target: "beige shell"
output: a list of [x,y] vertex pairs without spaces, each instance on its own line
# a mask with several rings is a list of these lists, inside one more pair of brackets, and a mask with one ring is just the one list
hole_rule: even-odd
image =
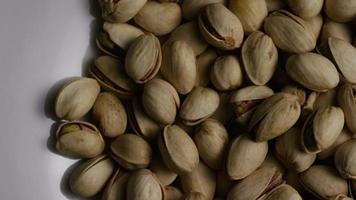
[[179,188],[172,186],[167,186],[163,189],[165,189],[165,200],[181,200],[182,196],[183,198],[183,194],[182,192]]
[[114,163],[110,158],[105,155],[101,155],[86,161],[77,167],[71,174],[69,178],[69,184],[70,188],[73,193],[85,198],[93,197],[97,194],[102,190],[112,174],[114,169]]
[[349,25],[345,23],[341,23],[335,22],[329,19],[324,22],[321,35],[321,43],[323,43],[327,42],[328,38],[331,37],[341,39],[347,42],[351,43],[353,40],[353,34],[352,29]]
[[167,82],[161,79],[154,79],[145,84],[143,89],[142,100],[142,104],[147,114],[153,119],[159,123],[164,124],[170,124],[174,122],[176,115],[177,110],[180,105],[180,100],[177,92],[173,86]]
[[144,29],[158,36],[167,34],[173,31],[176,27],[180,25],[181,21],[182,15],[180,7],[177,3],[167,2],[161,3],[154,1],[148,1],[144,6],[138,13],[134,18],[135,23]]
[[136,15],[139,11],[145,4],[148,0],[134,0],[136,1],[128,0],[118,0],[120,1],[114,0],[99,0],[99,5],[101,6],[102,14],[102,18],[107,21],[123,23],[128,21]]
[[299,103],[303,106],[306,102],[307,100],[307,96],[305,88],[301,87],[297,85],[287,85],[281,89],[281,92],[283,92],[287,93],[292,94],[298,97],[298,99]]
[[312,29],[305,21],[298,17],[284,10],[280,10],[274,12],[267,17],[264,21],[264,29],[267,34],[271,37],[274,42],[276,46],[285,51],[293,53],[299,53],[311,51],[315,48],[317,40],[316,39],[315,34]]
[[329,18],[337,22],[348,22],[353,20],[356,16],[356,1],[350,0],[325,0],[324,7],[324,11]]
[[344,128],[340,134],[332,145],[326,149],[321,152],[317,154],[317,158],[320,160],[324,160],[333,156],[338,147],[344,143],[345,142],[353,138],[353,134],[345,127]]
[[208,198],[203,194],[199,192],[190,192],[186,194],[181,200],[208,200]]
[[64,85],[57,95],[55,102],[55,113],[57,117],[61,119],[72,120],[76,120],[81,118],[88,113],[94,104],[97,97],[100,91],[100,87],[97,81],[93,79],[89,78],[82,78],[76,77],[71,80]]
[[239,180],[245,178],[258,168],[263,162],[267,154],[268,150],[268,146],[267,142],[256,142],[252,140],[248,134],[243,134],[238,137],[233,141],[229,150],[226,165],[226,170],[229,177],[234,180]]
[[106,185],[105,190],[104,188],[102,199],[100,200],[126,200],[126,189],[129,176],[129,173],[121,169],[117,169],[114,173],[111,178]]
[[344,111],[346,124],[350,131],[354,134],[356,134],[356,99],[355,95],[356,87],[355,85],[348,84],[344,84],[344,85],[340,87],[338,91],[338,95],[337,99],[338,103],[342,109]]
[[348,141],[347,141],[339,146],[336,151],[334,157],[334,163],[339,172],[340,175],[346,179],[355,179],[356,177],[356,162],[355,158],[356,154],[356,139],[352,139]]
[[199,27],[201,32],[203,36],[209,44],[218,48],[226,50],[230,50],[235,49],[241,46],[243,39],[243,34],[244,36],[242,25],[239,19],[228,9],[222,4],[209,4],[202,12],[199,17]]
[[259,200],[287,200],[285,199],[292,200],[302,200],[302,198],[299,194],[294,188],[289,185],[285,184],[283,184],[276,187],[272,190],[258,199]]
[[265,85],[272,77],[277,67],[278,59],[278,53],[277,49],[272,40],[269,36],[260,31],[256,31],[251,34],[245,41],[242,47],[241,55],[243,63],[246,73],[251,81],[256,85]]
[[111,93],[105,92],[101,92],[98,96],[94,105],[92,109],[92,116],[104,136],[112,138],[120,135],[124,133],[126,129],[127,123],[127,116],[126,111],[119,98]]
[[156,176],[162,185],[165,186],[171,185],[176,179],[178,175],[174,172],[172,170],[168,169],[164,163],[161,159],[153,159],[151,163],[149,168]]
[[186,19],[191,20],[197,18],[198,16],[205,7],[210,4],[215,3],[224,3],[227,1],[225,0],[184,0],[182,4],[182,9],[183,17]]
[[265,0],[230,0],[229,3],[229,8],[240,20],[245,34],[249,34],[260,29],[263,23],[264,18],[267,17],[268,12],[266,2]]
[[287,2],[292,11],[298,16],[304,19],[310,19],[318,15],[321,11],[323,6],[324,0],[312,0],[314,1],[306,0],[287,0]]
[[105,146],[105,142],[98,129],[93,125],[89,123],[81,121],[74,121],[70,122],[65,122],[60,124],[56,132],[56,148],[59,153],[64,155],[73,157],[78,158],[91,158],[97,156],[103,152]]
[[163,133],[159,136],[158,145],[159,149],[164,162],[168,168],[178,174],[182,174],[191,172],[198,166],[199,160],[199,155],[198,150],[194,142],[186,132],[177,125],[167,125],[164,129]]
[[140,137],[133,134],[124,134],[117,137],[110,145],[111,155],[115,161],[116,161],[123,167],[129,170],[133,170],[142,168],[146,168],[150,163],[152,158],[152,150],[149,144],[145,140]]
[[320,32],[321,32],[324,21],[323,20],[323,16],[320,14],[319,14],[314,17],[310,19],[304,21],[306,22],[306,23],[310,28],[314,34],[315,38],[319,38]]
[[215,59],[217,58],[217,54],[215,50],[211,48],[208,48],[208,49],[198,56],[196,59],[197,73],[195,86],[198,86],[205,87],[209,84],[210,80],[210,72],[211,68],[214,63]]

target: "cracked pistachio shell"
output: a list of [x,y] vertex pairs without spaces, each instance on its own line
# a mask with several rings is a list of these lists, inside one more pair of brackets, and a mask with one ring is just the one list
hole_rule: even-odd
[[185,195],[184,196],[181,200],[208,200],[208,198],[203,194],[199,192],[195,192],[194,191],[190,192]]
[[151,163],[149,168],[156,176],[159,180],[160,182],[163,186],[167,186],[173,183],[176,179],[178,175],[174,172],[166,167],[166,166],[162,160],[158,159],[154,159]]
[[215,193],[216,185],[216,177],[215,172],[208,167],[202,162],[199,162],[198,166],[191,172],[183,174],[180,175],[181,183],[181,185],[185,193],[190,193],[188,192],[192,191],[198,192],[204,195],[208,199],[213,199]]
[[99,0],[99,4],[101,8],[102,12],[102,18],[107,21],[123,23],[128,21],[136,15],[139,11],[145,4],[148,0],[137,0],[133,1],[129,0]]
[[324,9],[324,11],[329,18],[337,22],[348,22],[353,20],[356,16],[356,1],[352,0],[325,0]]
[[103,195],[101,200],[126,200],[126,186],[128,181],[129,175],[129,173],[124,171],[120,169],[117,169],[114,173],[111,178],[106,185],[104,192],[103,190]]
[[324,92],[337,86],[339,82],[339,76],[338,72],[336,68],[332,62],[326,58],[318,54],[314,53],[303,53],[301,54],[293,55],[287,59],[286,70],[288,74],[291,78],[305,87],[314,91],[320,92]]
[[123,97],[127,98],[131,96],[135,93],[137,89],[137,85],[126,75],[123,63],[119,60],[109,56],[101,56],[96,59],[94,64],[89,70],[89,74],[96,79],[104,90],[112,92],[117,95]]
[[190,45],[193,50],[195,55],[197,56],[204,52],[207,49],[208,45],[206,41],[202,37],[199,31],[198,23],[196,21],[192,21],[183,24],[177,27],[171,34],[169,40],[172,41],[182,40],[183,41]]
[[301,105],[304,105],[306,101],[307,96],[306,93],[305,89],[301,87],[294,85],[288,85],[284,87],[281,90],[281,92],[283,92],[287,93],[292,94],[298,97],[298,100]]
[[332,156],[334,156],[334,154],[338,147],[342,145],[345,142],[353,138],[353,136],[351,132],[345,127],[344,128],[340,134],[332,145],[326,149],[321,152],[317,154],[318,159],[320,160],[324,160]]
[[356,48],[350,43],[341,39],[335,38],[328,38],[327,43],[326,43],[319,48],[323,55],[330,59],[335,65],[340,73],[344,78],[347,82],[354,83],[356,83],[356,71],[355,67],[356,63],[355,56],[356,58]]
[[130,175],[127,186],[127,199],[130,200],[164,200],[164,189],[157,178],[150,170],[146,169],[140,169]]
[[353,34],[352,27],[345,23],[341,23],[335,22],[329,19],[327,19],[324,24],[322,29],[321,38],[321,44],[327,42],[328,38],[331,37],[341,39],[347,42],[351,43],[353,40]]
[[183,198],[183,194],[182,192],[179,188],[172,186],[167,186],[163,189],[165,189],[165,200],[181,200],[182,196]]
[[266,141],[272,139],[281,135],[291,128],[295,124],[299,118],[301,111],[300,105],[298,101],[298,97],[294,95],[289,94],[285,93],[276,93],[265,100],[257,106],[256,110],[253,114],[249,124],[249,130],[255,130],[256,134],[255,138],[257,142],[258,141]]
[[259,85],[265,85],[272,77],[277,67],[278,59],[278,53],[277,49],[272,40],[269,36],[260,31],[256,31],[251,34],[245,41],[242,47],[241,55],[245,70],[249,78],[254,84]]
[[263,23],[264,18],[267,17],[268,13],[266,2],[265,0],[230,0],[229,3],[229,8],[240,20],[245,34],[249,34],[260,29]]
[[206,87],[209,84],[210,80],[210,74],[211,68],[214,63],[215,59],[217,58],[217,54],[215,50],[211,48],[209,48],[201,54],[196,58],[197,72],[195,87],[196,86]]
[[132,134],[124,134],[119,136],[112,142],[110,147],[111,153],[112,158],[117,162],[123,167],[129,170],[133,170],[142,168],[146,168],[150,163],[152,158],[152,150],[150,144],[140,137],[136,135]]
[[283,8],[286,6],[286,1],[284,0],[266,0],[266,4],[267,6],[268,12],[270,12],[282,9]]
[[142,35],[135,39],[130,46],[127,52],[125,60],[125,69],[127,74],[136,82],[141,84],[153,79],[159,71],[161,65],[162,59],[161,45],[157,37],[152,34],[148,34],[146,35]]
[[158,36],[167,34],[173,31],[176,27],[180,25],[181,21],[182,15],[180,7],[177,3],[167,2],[161,3],[154,1],[148,1],[144,6],[138,13],[134,18],[135,23],[144,29]]
[[217,58],[214,63],[211,69],[210,74],[210,78],[212,83],[215,87],[216,88],[221,91],[229,91],[237,88],[242,85],[243,77],[241,68],[238,58],[232,55],[228,55],[226,56],[222,56]]
[[234,139],[228,152],[227,159],[226,168],[227,174],[231,179],[235,180],[239,180],[245,178],[258,168],[264,161],[268,151],[268,146],[267,142],[256,142],[252,140],[248,134],[243,134]]
[[207,5],[215,3],[221,3],[225,4],[226,0],[183,0],[182,6],[182,10],[183,16],[185,19],[192,20],[198,17],[201,12]]
[[180,105],[180,100],[177,92],[175,88],[169,83],[161,79],[153,79],[145,84],[143,89],[142,100],[142,104],[145,110],[147,115],[148,115],[157,122],[161,124],[170,124],[174,122],[176,115],[177,110]]
[[148,116],[145,112],[140,100],[136,98],[129,103],[128,108],[128,116],[131,127],[136,134],[142,137],[151,142],[151,141],[155,141],[161,129],[160,125]]
[[286,184],[283,184],[276,187],[266,194],[259,198],[257,199],[260,200],[302,200],[302,198],[298,192],[292,187],[291,186]]
[[304,19],[310,19],[318,15],[321,11],[323,6],[324,0],[316,0],[312,1],[308,0],[287,0],[287,3],[292,11],[298,16]]
[[293,170],[299,173],[300,172],[307,170],[314,162],[316,158],[316,154],[312,154],[304,152],[300,144],[301,132],[299,129],[295,128],[291,128],[284,134],[276,138],[275,147],[275,154],[278,159],[289,169]]
[[92,109],[92,116],[98,127],[103,135],[107,137],[113,138],[122,134],[125,132],[127,124],[127,116],[126,111],[119,98],[111,93],[105,92],[101,92],[98,96],[94,105]]
[[302,147],[305,152],[312,153],[318,153],[326,149],[332,145],[340,134],[343,128],[344,124],[344,114],[341,108],[332,106],[327,106],[318,109],[308,117],[303,126],[302,133],[301,141]]
[[346,124],[350,131],[354,134],[356,134],[356,99],[355,95],[356,91],[356,85],[348,84],[344,84],[346,85],[341,86],[338,91],[337,98],[338,103],[343,110],[344,111]]
[[347,181],[341,177],[339,175],[335,169],[329,166],[323,165],[314,165],[307,170],[308,171],[303,172],[299,175],[300,179],[300,182],[306,190],[312,194],[316,197],[320,199],[326,199],[333,196],[341,194],[347,195],[348,189]]
[[352,200],[354,199],[343,194],[341,194],[328,198],[328,200]]
[[356,153],[356,139],[352,139],[348,141],[347,141],[339,146],[336,151],[334,157],[335,165],[338,170],[340,175],[346,179],[355,179],[356,177],[356,159],[355,161]]
[[93,125],[89,123],[80,121],[74,121],[72,122],[66,122],[61,124],[58,128],[56,134],[56,148],[58,152],[64,155],[79,158],[91,158],[96,156],[102,153],[105,145],[104,140],[101,135],[98,129]]
[[226,151],[229,139],[227,131],[222,123],[216,120],[212,119],[207,119],[198,126],[195,132],[194,140],[198,149],[201,158],[210,168],[215,169],[221,169],[222,165]]
[[177,40],[179,41],[166,42],[163,48],[163,59],[161,68],[161,72],[164,78],[173,85],[176,89],[178,93],[183,94],[188,94],[193,88],[195,84],[196,80],[197,69],[196,64],[196,58],[193,50],[189,44],[182,40]]
[[61,119],[72,120],[76,120],[81,118],[88,113],[94,104],[97,97],[100,91],[100,87],[97,81],[91,78],[82,78],[76,77],[71,80],[64,85],[57,95],[55,102],[55,113],[57,117]]
[[93,197],[97,194],[102,190],[112,174],[114,170],[114,164],[112,160],[107,156],[105,155],[101,155],[86,161],[80,165],[74,170],[70,176],[69,181],[69,186],[73,193],[85,198]]
[[158,142],[158,146],[163,160],[167,167],[174,172],[178,174],[188,173],[194,170],[198,166],[199,160],[199,155],[198,150],[194,142],[190,137],[183,129],[176,125],[168,125],[164,128],[163,132],[160,136]]
[[185,99],[180,109],[179,114],[180,118],[182,119],[184,124],[191,126],[192,125],[196,125],[208,118],[215,112],[219,105],[220,99],[218,93],[213,90],[214,89],[199,87],[195,87],[189,94]]
[[228,9],[222,4],[217,3],[215,4],[208,4],[202,12],[199,17],[199,27],[202,34],[206,41],[213,46],[225,50],[230,50],[235,49],[240,47],[243,41],[243,37],[244,35],[242,25],[239,19]]
[[274,12],[267,17],[264,21],[264,29],[267,34],[271,37],[274,42],[276,46],[285,51],[293,53],[299,53],[311,51],[315,48],[317,40],[315,34],[310,26],[302,19],[284,10],[280,10]]

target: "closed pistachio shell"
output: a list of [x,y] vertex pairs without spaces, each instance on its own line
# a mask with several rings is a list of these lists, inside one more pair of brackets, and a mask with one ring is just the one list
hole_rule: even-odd
[[306,52],[310,51],[314,49],[316,45],[316,39],[315,34],[310,26],[302,19],[284,10],[280,10],[274,12],[267,17],[264,21],[264,29],[267,34],[271,37],[274,42],[276,46],[285,51],[293,53],[299,53]]
[[230,50],[235,49],[241,46],[243,39],[243,34],[244,36],[242,25],[239,19],[228,9],[222,4],[217,3],[215,4],[209,4],[202,12],[199,17],[199,27],[202,34],[208,43],[218,48],[226,50]]
[[69,181],[69,185],[72,192],[82,197],[87,198],[92,197],[99,193],[102,190],[112,174],[114,169],[114,164],[112,160],[105,155],[101,155],[86,161],[80,165],[74,170],[70,176]]
[[323,6],[324,0],[316,0],[312,1],[306,0],[287,0],[287,2],[292,11],[298,16],[304,19],[310,19],[314,17],[320,13]]
[[263,196],[257,199],[260,200],[302,200],[302,198],[296,190],[292,187],[286,184],[281,184],[283,185],[278,186]]
[[66,122],[61,124],[58,128],[56,134],[56,148],[59,153],[69,156],[77,158],[91,158],[97,156],[103,152],[105,144],[104,140],[101,135],[98,129],[93,125],[89,123],[80,121],[74,121],[72,122]]
[[186,194],[181,200],[208,200],[208,198],[206,196],[199,192],[190,192]]
[[160,135],[158,144],[161,155],[163,160],[167,167],[173,171],[178,174],[188,173],[193,171],[198,165],[199,161],[199,154],[196,146],[194,142],[186,132],[177,125],[167,125],[164,129],[162,134]]
[[234,185],[235,182],[227,175],[225,170],[221,170],[216,172],[216,192],[215,196],[227,196],[227,195],[230,190]]
[[227,160],[226,167],[227,173],[230,178],[234,180],[239,180],[245,178],[258,168],[263,162],[267,154],[268,150],[268,146],[267,142],[256,142],[251,139],[249,135],[243,134],[238,137],[233,141],[229,150]]
[[210,74],[211,68],[214,63],[215,59],[217,58],[217,54],[215,50],[211,48],[209,48],[201,54],[196,58],[197,72],[195,87],[196,86],[206,87],[209,84],[210,80]]
[[55,113],[58,118],[63,119],[70,120],[74,120],[82,118],[86,114],[87,114],[94,104],[97,97],[100,91],[100,87],[97,81],[93,79],[89,78],[74,78],[64,85],[57,95],[55,102]]
[[138,13],[134,18],[135,23],[144,29],[158,36],[167,34],[174,30],[181,22],[182,15],[180,7],[177,3],[167,2],[161,3],[154,1],[148,1]]
[[338,91],[338,95],[337,99],[338,103],[342,109],[344,111],[346,124],[350,131],[354,134],[356,134],[356,98],[355,96],[356,86],[355,86],[351,84],[344,84],[346,85],[341,86]]
[[170,124],[174,122],[176,115],[177,110],[180,105],[180,100],[177,92],[173,86],[167,82],[161,79],[154,79],[145,84],[143,91],[142,98],[142,104],[147,114],[153,119],[159,123],[164,124]]
[[324,22],[321,35],[321,43],[323,43],[327,42],[328,38],[331,37],[341,39],[347,42],[351,43],[353,40],[352,28],[347,24],[345,23],[341,23],[335,22],[329,19]]
[[106,92],[102,92],[98,96],[94,105],[92,109],[92,115],[103,135],[112,138],[120,135],[124,133],[127,125],[127,115],[125,109],[120,100],[120,99],[111,93]]
[[163,189],[165,189],[165,200],[181,200],[182,196],[183,198],[183,194],[182,192],[179,188],[172,186],[167,186]]
[[99,5],[101,6],[102,12],[102,18],[107,21],[115,22],[119,22],[121,23],[129,21],[130,19],[134,17],[145,4],[148,0],[138,0],[134,1],[128,0],[122,0],[118,1],[112,0],[99,0]]
[[178,175],[174,172],[166,167],[166,166],[162,160],[158,159],[154,159],[151,163],[149,168],[156,176],[159,180],[160,182],[163,186],[167,186],[173,183],[177,177]]
[[152,151],[150,146],[145,140],[138,136],[131,134],[124,134],[117,137],[111,144],[110,148],[113,159],[119,163],[123,167],[130,170],[145,168],[148,166],[152,158]]
[[186,125],[194,125],[198,124],[208,118],[215,112],[219,105],[219,101],[220,101],[218,93],[211,89],[209,88],[197,87],[193,89],[193,90],[186,98],[182,104],[181,109],[180,107],[179,115],[180,117]]
[[282,0],[266,0],[266,4],[267,6],[268,12],[270,12],[282,9],[283,8],[286,6],[286,1]]
[[346,195],[348,192],[348,188],[347,181],[339,176],[339,175],[335,169],[331,167],[323,165],[314,165],[306,171],[300,174],[300,181],[305,189],[316,197],[322,199],[326,199],[329,197],[337,195],[342,194]]
[[325,0],[324,9],[324,11],[329,18],[337,22],[348,22],[353,20],[356,16],[356,2],[352,0]]
[[183,0],[182,7],[183,18],[190,20],[197,18],[203,9],[208,5],[214,3],[224,3],[227,1],[225,0]]
[[344,143],[336,150],[334,158],[335,162],[335,165],[339,172],[341,176],[345,178],[346,179],[355,179],[356,177],[356,162],[354,158],[355,158],[356,154],[356,139],[352,139]]
[[333,63],[326,58],[318,54],[314,53],[301,53],[303,54],[293,55],[287,60],[286,69],[287,72],[290,77],[307,88],[319,92],[324,92],[337,86],[339,82],[339,77],[338,72]]
[[266,2],[265,0],[230,0],[229,3],[229,9],[240,19],[243,29],[246,34],[249,34],[260,29],[262,25],[264,18],[267,17],[268,12]]
[[104,192],[103,190],[103,195],[101,200],[126,200],[126,190],[127,182],[129,177],[129,173],[124,171],[121,169],[117,169],[114,173],[111,178],[106,185]]
[[317,154],[318,159],[320,160],[324,160],[332,156],[334,156],[334,154],[338,147],[342,145],[345,142],[353,138],[353,134],[346,128],[344,127],[340,134],[332,145],[326,149],[321,152]]
[[277,49],[272,40],[269,36],[260,31],[256,31],[251,34],[246,40],[243,45],[241,55],[245,70],[249,78],[254,84],[259,85],[265,85],[272,77],[276,69],[278,61],[278,53]]

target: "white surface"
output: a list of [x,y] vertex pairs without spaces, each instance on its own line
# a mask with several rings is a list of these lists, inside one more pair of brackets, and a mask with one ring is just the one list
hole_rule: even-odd
[[0,200],[55,200],[76,199],[64,194],[61,190],[60,184],[63,174],[69,165],[74,162],[51,152],[47,148],[47,140],[49,136],[49,131],[53,121],[45,116],[44,107],[46,96],[50,88],[59,80],[71,76],[81,75],[83,66],[87,62],[85,58],[90,54],[90,34],[93,17],[89,13],[90,5],[88,0],[0,0],[0,128]]

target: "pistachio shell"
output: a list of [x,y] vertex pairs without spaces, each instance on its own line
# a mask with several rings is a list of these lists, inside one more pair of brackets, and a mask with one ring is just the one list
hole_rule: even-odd
[[129,173],[126,172],[120,169],[118,169],[112,176],[111,178],[106,185],[104,192],[103,190],[103,195],[101,200],[126,200],[126,187],[129,176]]
[[345,178],[346,179],[355,179],[356,177],[356,162],[355,158],[356,154],[356,139],[352,139],[348,141],[347,141],[338,147],[335,153],[335,165],[339,172],[341,176]]
[[346,84],[342,86],[341,86],[338,91],[338,95],[337,99],[340,106],[343,110],[344,111],[346,124],[350,131],[354,134],[356,134],[356,98],[355,96],[356,86],[350,84]]
[[315,38],[319,38],[320,33],[323,25],[323,18],[321,14],[319,14],[310,19],[304,21],[306,22],[306,23],[310,28],[314,34],[315,36]]
[[286,184],[281,184],[283,185],[278,186],[260,198],[257,199],[259,200],[302,200],[302,198],[296,190],[292,187]]
[[198,166],[199,160],[199,154],[196,146],[193,141],[187,133],[177,125],[167,125],[159,138],[158,146],[162,157],[164,162],[168,168],[175,172],[179,174],[187,173],[192,171]]
[[156,176],[160,182],[163,186],[167,186],[173,183],[177,177],[177,174],[171,170],[167,168],[163,161],[159,159],[154,159],[151,163],[149,168]]
[[272,40],[269,36],[259,31],[256,31],[251,34],[246,40],[243,45],[241,55],[245,70],[249,78],[254,84],[259,85],[265,85],[272,77],[276,69],[278,61],[278,53],[277,49]]
[[191,20],[197,18],[198,16],[205,7],[210,4],[215,3],[223,3],[227,0],[184,0],[182,5],[182,9],[183,17],[189,20]]
[[142,98],[142,104],[147,114],[153,119],[159,123],[164,124],[170,124],[174,122],[176,115],[177,110],[180,105],[180,100],[177,92],[173,86],[167,82],[161,79],[154,79],[145,84],[143,91]]
[[268,150],[268,146],[267,142],[256,142],[251,139],[249,135],[243,134],[236,138],[232,143],[228,154],[226,166],[227,173],[230,178],[234,180],[239,180],[245,178],[258,168],[263,162],[267,154]]
[[131,134],[124,134],[117,137],[111,144],[110,148],[113,159],[119,163],[123,167],[130,170],[145,168],[148,166],[152,158],[152,151],[150,146],[145,140],[138,136]]
[[211,67],[217,57],[217,54],[215,50],[211,48],[208,48],[208,49],[198,56],[196,59],[197,73],[195,86],[198,86],[205,87],[209,84],[210,80],[210,73]]
[[328,90],[327,92],[323,93],[319,93],[316,98],[314,103],[313,104],[314,109],[317,109],[326,106],[338,105],[336,104],[337,100],[337,88],[333,88],[335,89]]
[[352,21],[356,16],[356,2],[352,0],[325,0],[324,9],[324,11],[329,18],[337,22],[345,22]]
[[80,165],[74,170],[70,176],[69,181],[69,185],[72,192],[82,197],[88,198],[94,196],[101,191],[102,188],[104,188],[105,184],[112,174],[114,169],[114,164],[112,160],[105,155],[101,155],[86,161]]
[[175,29],[181,22],[182,15],[181,10],[179,5],[175,3],[169,2],[160,3],[155,1],[148,1],[144,6],[138,13],[134,18],[135,23],[144,29],[156,35],[164,35],[169,33]]
[[86,114],[87,114],[94,104],[97,97],[100,91],[100,87],[97,81],[93,79],[89,78],[74,78],[64,85],[57,95],[55,102],[55,113],[58,118],[63,119],[70,120],[74,120],[82,118]]
[[304,105],[306,101],[306,92],[304,88],[298,86],[292,85],[288,85],[284,87],[281,90],[281,92],[283,92],[287,93],[292,94],[298,97],[298,100],[301,105]]
[[206,196],[199,192],[190,192],[186,194],[181,200],[208,200],[208,198]]
[[203,121],[209,117],[215,112],[219,105],[219,97],[218,93],[211,89],[209,88],[197,87],[193,89],[193,90],[186,98],[183,103],[180,109],[179,114],[180,117],[186,125],[194,125],[198,124]]
[[304,19],[310,19],[316,16],[320,13],[323,6],[324,0],[316,0],[312,1],[308,0],[287,0],[287,2],[292,11],[298,16]]
[[321,39],[321,43],[323,43],[327,42],[328,38],[331,37],[341,39],[347,42],[351,43],[353,40],[353,36],[351,27],[348,24],[335,22],[329,19],[327,19],[324,24],[322,30]]
[[103,152],[105,144],[104,140],[101,135],[98,129],[93,125],[89,123],[80,121],[74,121],[72,122],[66,122],[61,124],[58,128],[56,134],[56,148],[59,153],[69,156],[79,158],[91,158],[97,156]]
[[228,9],[222,4],[217,3],[215,4],[209,4],[199,16],[199,27],[202,34],[208,43],[218,48],[226,50],[230,50],[235,49],[241,46],[243,39],[243,30],[242,25],[239,19]]
[[353,136],[351,132],[346,128],[344,127],[340,134],[332,145],[321,152],[317,154],[317,158],[320,160],[324,160],[332,156],[334,156],[334,154],[338,147],[342,145],[345,142],[353,138]]
[[129,21],[130,19],[134,17],[145,4],[148,0],[138,0],[134,1],[128,0],[118,0],[120,1],[112,0],[99,0],[99,5],[101,6],[102,12],[102,18],[107,21],[115,22],[119,22],[121,23]]
[[165,189],[165,200],[181,200],[181,199],[183,196],[183,194],[181,190],[176,187],[172,186],[166,186]]
[[318,54],[314,53],[301,53],[303,54],[294,55],[289,58],[286,65],[286,70],[288,74],[291,78],[304,86],[309,89],[319,92],[324,92],[337,86],[339,82],[339,78],[337,70],[331,61],[324,57]]

